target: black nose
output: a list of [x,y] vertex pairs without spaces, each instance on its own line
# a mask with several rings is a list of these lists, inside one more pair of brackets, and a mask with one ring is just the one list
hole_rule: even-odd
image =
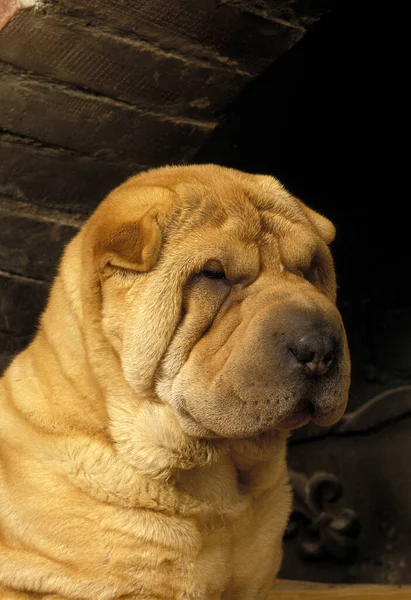
[[327,373],[335,359],[336,351],[336,341],[334,336],[324,331],[315,331],[306,334],[296,340],[289,348],[291,352],[300,364],[305,368],[307,375],[314,376],[321,376]]

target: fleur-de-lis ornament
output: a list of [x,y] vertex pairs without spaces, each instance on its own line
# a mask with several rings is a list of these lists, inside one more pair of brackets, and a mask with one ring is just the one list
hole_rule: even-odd
[[360,525],[356,512],[337,503],[343,496],[342,484],[334,474],[317,472],[308,478],[304,474],[291,471],[290,477],[294,492],[294,506],[285,535],[286,539],[298,535],[301,541],[299,546],[302,557],[308,560],[332,559],[338,562],[352,563],[356,561],[358,551],[357,540],[360,530]]

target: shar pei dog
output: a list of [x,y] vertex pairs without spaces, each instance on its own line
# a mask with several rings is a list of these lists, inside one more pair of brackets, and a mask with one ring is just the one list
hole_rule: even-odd
[[286,441],[289,431],[310,421],[327,426],[339,419],[345,410],[349,383],[349,354],[341,317],[335,305],[336,287],[332,258],[328,246],[334,236],[334,225],[288,193],[277,180],[269,176],[253,175],[213,165],[158,168],[135,176],[113,191],[100,205],[66,249],[35,339],[10,365],[0,383],[0,600],[35,599],[126,600],[266,600],[282,558],[282,538],[292,502],[286,467]]

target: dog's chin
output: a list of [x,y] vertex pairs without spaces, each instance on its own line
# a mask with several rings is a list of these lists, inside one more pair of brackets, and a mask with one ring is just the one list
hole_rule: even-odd
[[323,411],[315,402],[303,397],[289,415],[282,419],[278,426],[278,429],[283,430],[291,430],[298,429],[311,422],[322,427],[328,427],[334,425],[342,416],[346,406],[340,406],[330,411]]
[[272,428],[267,427],[265,428],[261,427],[257,428],[247,424],[245,425],[228,427],[223,429],[220,425],[204,424],[194,417],[186,410],[180,408],[177,412],[177,417],[184,432],[188,435],[192,437],[208,439],[245,439],[257,436]]
[[214,423],[203,422],[199,416],[191,414],[185,402],[174,408],[177,417],[184,432],[191,437],[210,439],[243,439],[256,437],[269,431],[277,430],[282,431],[289,431],[300,428],[311,422],[323,427],[335,424],[341,417],[344,411],[344,407],[339,407],[331,411],[324,411],[314,402],[304,396],[288,413],[278,419],[270,419],[264,422],[259,421],[257,425],[255,420],[248,422],[227,422],[223,424],[221,418]]
[[188,435],[192,437],[207,439],[248,439],[257,437],[269,431],[277,429],[277,427],[271,423],[265,425],[263,424],[256,425],[255,422],[245,423],[227,423],[225,428],[220,422],[214,424],[201,422],[198,417],[194,418],[187,409],[180,408],[176,411],[177,417],[184,432]]

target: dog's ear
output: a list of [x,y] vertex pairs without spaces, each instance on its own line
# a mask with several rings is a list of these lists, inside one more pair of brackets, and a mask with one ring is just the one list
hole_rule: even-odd
[[135,185],[132,179],[118,188],[107,197],[91,217],[86,234],[87,244],[93,253],[94,268],[101,274],[107,274],[119,269],[138,272],[147,272],[155,265],[161,249],[163,233],[168,213],[175,200],[175,194],[168,189],[154,186],[143,186]]
[[134,271],[143,272],[150,270],[156,262],[160,251],[162,239],[161,231],[158,219],[158,210],[151,208],[135,220],[124,223],[113,229],[109,223],[104,236],[98,241],[96,255],[100,270],[111,267]]
[[303,209],[311,224],[327,245],[331,243],[334,239],[336,234],[335,226],[327,218],[306,206],[305,204],[301,203]]

